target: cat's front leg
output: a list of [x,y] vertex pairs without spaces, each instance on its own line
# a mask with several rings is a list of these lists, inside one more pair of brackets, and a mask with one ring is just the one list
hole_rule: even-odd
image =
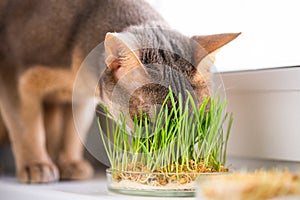
[[59,175],[58,170],[49,157],[46,150],[45,143],[45,138],[43,125],[42,114],[39,101],[34,100],[26,101],[21,100],[17,95],[15,96],[13,92],[7,92],[1,96],[1,101],[0,105],[3,118],[8,130],[13,152],[15,159],[18,180],[23,183],[43,183],[55,181],[59,179]]
[[59,152],[61,148],[62,144],[63,135],[64,129],[63,131],[64,125],[64,104],[52,103],[44,103],[44,111],[43,109],[44,115],[44,124],[46,132],[46,144],[48,153],[54,163],[57,163],[58,159]]
[[24,123],[23,130],[19,132],[12,133],[13,149],[14,154],[16,162],[17,170],[17,175],[20,182],[27,183],[44,183],[56,181],[59,179],[59,175],[58,170],[56,166],[52,161],[49,156],[46,150],[45,139],[45,133],[42,118],[38,111],[37,113],[32,112],[30,116],[26,114],[26,119],[20,120]]
[[[85,102],[81,102],[77,104],[73,102],[73,112],[72,109],[72,105],[66,105],[65,110],[65,114],[64,118],[65,128],[62,144],[62,148],[59,156],[58,167],[59,165],[61,179],[72,180],[78,180],[87,179],[92,177],[94,172],[92,167],[83,157],[83,144],[87,133],[94,115],[93,110],[90,105],[94,102],[87,101]],[[76,118],[74,120],[73,116]]]
[[[31,183],[43,183],[55,181],[59,179],[58,169],[51,159],[46,149],[46,137],[44,124],[43,107],[43,103],[45,96],[56,90],[56,88],[63,86],[66,88],[69,86],[68,81],[64,80],[70,80],[69,73],[62,70],[51,70],[50,68],[42,66],[35,66],[30,68],[24,73],[21,76],[18,82],[18,97],[19,101],[18,106],[14,105],[10,106],[4,106],[4,108],[10,107],[9,112],[4,112],[4,116],[10,123],[9,131],[17,168],[17,175],[20,182]],[[6,97],[12,99],[16,97],[8,95]],[[9,99],[7,102],[11,102]]]

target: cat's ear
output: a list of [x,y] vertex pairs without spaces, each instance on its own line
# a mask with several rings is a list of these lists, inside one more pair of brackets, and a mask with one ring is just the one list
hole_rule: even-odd
[[132,50],[137,48],[137,43],[134,37],[128,34],[116,33],[107,33],[105,39],[104,43],[105,49],[105,61],[107,66],[111,69],[113,77],[117,80],[119,80],[129,72],[135,73],[134,76],[137,77],[142,78],[147,75],[143,65],[140,61],[137,54]]
[[200,36],[193,36],[192,38],[199,46],[194,49],[194,56],[195,64],[198,65],[202,62],[205,57],[210,57],[210,60],[214,61],[215,58],[214,58],[216,51],[234,39],[242,33],[225,33],[223,34],[210,35]]

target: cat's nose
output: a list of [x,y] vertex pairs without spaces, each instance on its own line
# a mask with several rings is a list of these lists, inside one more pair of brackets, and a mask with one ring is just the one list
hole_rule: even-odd
[[136,110],[139,115],[142,111],[142,113],[147,113],[151,107],[151,105],[145,104],[141,104],[143,103],[136,105]]

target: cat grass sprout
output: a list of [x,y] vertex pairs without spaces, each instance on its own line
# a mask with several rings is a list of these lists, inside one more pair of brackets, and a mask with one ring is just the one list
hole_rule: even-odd
[[[149,184],[161,186],[165,185],[171,182],[181,184],[189,183],[195,179],[199,173],[227,172],[226,163],[226,149],[232,123],[233,119],[232,114],[225,112],[226,102],[222,102],[220,97],[206,98],[198,109],[192,96],[188,93],[185,102],[180,94],[176,99],[171,89],[168,94],[158,113],[155,113],[155,121],[150,123],[147,116],[140,117],[136,116],[134,119],[134,129],[130,131],[126,126],[126,117],[122,113],[114,123],[109,123],[112,116],[105,106],[102,105],[105,115],[106,120],[105,127],[102,127],[99,120],[100,134],[111,166],[110,170],[116,172],[112,174],[114,181],[130,180],[134,180],[143,184]],[[156,173],[151,175],[138,175],[131,174],[131,172],[152,173]],[[225,123],[227,123],[227,129],[224,130]]]

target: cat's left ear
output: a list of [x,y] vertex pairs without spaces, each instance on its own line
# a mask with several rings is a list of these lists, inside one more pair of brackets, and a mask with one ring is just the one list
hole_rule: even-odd
[[210,35],[200,36],[193,36],[192,39],[198,43],[196,44],[198,44],[194,50],[194,57],[195,63],[193,64],[199,65],[199,64],[203,59],[209,55],[210,55],[211,60],[215,61],[214,60],[214,53],[219,49],[234,39],[242,33],[225,33],[223,34]]
[[137,78],[143,80],[147,74],[142,63],[140,61],[134,49],[137,49],[137,43],[134,36],[124,33],[107,33],[105,39],[104,43],[105,49],[105,61],[107,66],[111,69],[113,77],[117,80],[119,80],[123,77],[130,72],[135,74],[131,75],[132,79]]

